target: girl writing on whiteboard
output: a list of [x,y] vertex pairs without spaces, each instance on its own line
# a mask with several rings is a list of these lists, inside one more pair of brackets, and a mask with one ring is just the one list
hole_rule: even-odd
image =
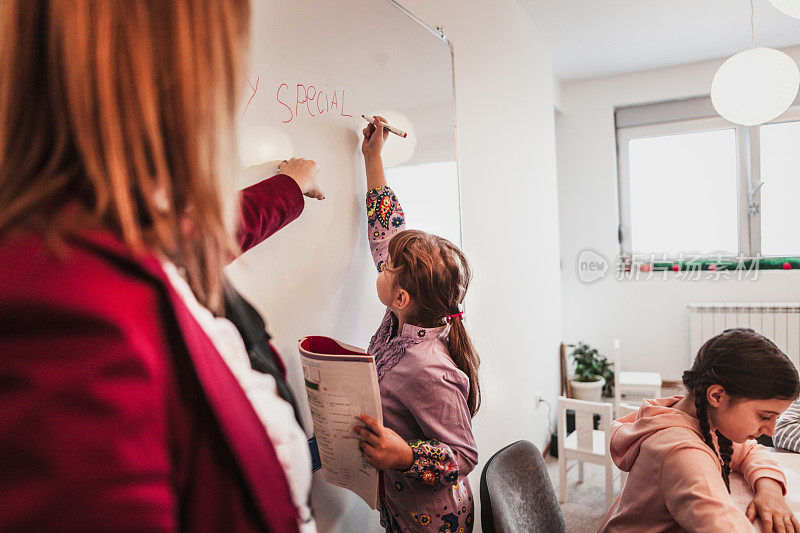
[[[612,458],[619,468],[630,473],[621,493],[607,513],[600,528],[602,532],[701,531],[752,531],[751,523],[758,515],[765,532],[800,532],[800,524],[785,501],[786,480],[773,455],[755,441],[760,434],[772,435],[778,417],[798,395],[800,385],[795,367],[774,343],[751,329],[728,329],[707,341],[699,350],[692,368],[682,373],[687,395],[644,401],[639,411],[613,422],[610,447]],[[737,506],[730,493],[735,481],[732,472],[739,472],[754,494],[748,505]]]
[[387,186],[380,153],[388,134],[377,117],[364,131],[362,150],[366,163],[368,232],[371,251],[378,270],[377,291],[380,300],[388,309],[369,347],[369,353],[375,357],[382,401],[384,426],[368,416],[360,417],[365,427],[356,426],[365,460],[384,474],[380,520],[387,531],[439,531],[468,532],[472,530],[474,501],[467,477],[477,462],[477,451],[470,421],[480,405],[478,374],[479,358],[464,327],[462,304],[471,276],[466,257],[455,245],[445,239],[416,230],[405,230],[404,214],[395,193]]

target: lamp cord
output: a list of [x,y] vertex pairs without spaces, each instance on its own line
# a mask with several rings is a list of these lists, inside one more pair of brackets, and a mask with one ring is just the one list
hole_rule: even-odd
[[755,48],[754,27],[754,1],[750,0],[751,14],[750,13],[751,33],[751,45]]

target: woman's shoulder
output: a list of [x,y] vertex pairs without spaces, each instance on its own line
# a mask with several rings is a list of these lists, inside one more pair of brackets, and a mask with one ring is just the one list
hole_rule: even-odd
[[[168,380],[171,345],[164,319],[164,297],[154,281],[138,273],[135,263],[126,262],[114,255],[111,247],[92,248],[68,239],[55,250],[40,235],[27,234],[0,241],[0,316],[0,322],[6,327],[7,335],[0,335],[0,352],[7,356],[4,372],[22,379],[33,379],[56,372],[87,376],[85,381],[66,380],[58,385],[84,395],[95,382],[114,383],[136,377],[136,392],[125,398],[125,387],[106,399],[128,406],[137,393],[147,397],[154,391],[164,391]],[[34,388],[18,395],[22,399],[42,393],[41,389]],[[145,266],[137,268],[144,273]]]
[[154,258],[135,254],[110,233],[95,233],[77,238],[65,238],[54,244],[38,233],[23,233],[0,239],[0,283],[4,288],[0,293],[0,303],[8,313],[15,309],[28,315],[60,313],[73,313],[102,316],[104,320],[113,322],[158,316],[158,279],[153,270],[157,264]]

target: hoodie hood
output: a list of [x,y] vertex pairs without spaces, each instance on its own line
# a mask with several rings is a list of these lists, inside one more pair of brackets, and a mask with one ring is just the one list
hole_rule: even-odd
[[[668,398],[652,399],[645,399],[638,411],[613,422],[611,427],[612,435],[610,445],[610,450],[613,462],[622,470],[628,472],[638,456],[642,445],[645,440],[659,431],[670,431],[676,428],[685,428],[694,432],[702,441],[702,435],[698,419],[673,407],[683,398],[681,395]],[[684,437],[686,432],[681,432]]]

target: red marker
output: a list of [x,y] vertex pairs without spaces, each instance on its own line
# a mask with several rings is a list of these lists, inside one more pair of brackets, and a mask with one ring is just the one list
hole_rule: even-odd
[[[383,123],[384,128],[393,133],[403,138],[407,138],[407,133],[404,132],[384,122]],[[374,124],[374,117],[365,115],[362,114],[362,117],[369,122]]]

